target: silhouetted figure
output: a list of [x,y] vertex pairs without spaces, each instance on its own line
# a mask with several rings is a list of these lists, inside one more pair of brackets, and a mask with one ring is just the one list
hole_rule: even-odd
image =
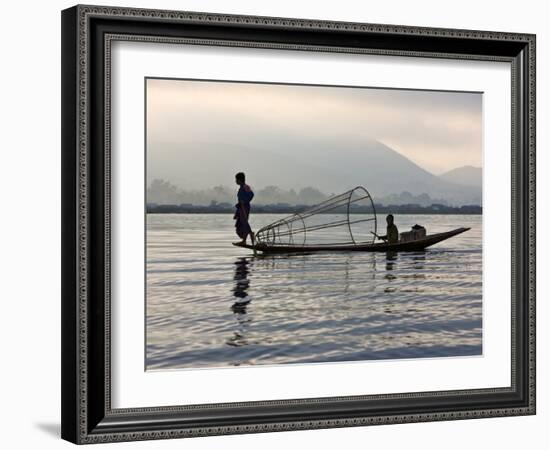
[[242,171],[235,175],[236,184],[240,185],[237,195],[238,202],[236,205],[236,211],[234,216],[237,235],[243,240],[239,244],[245,244],[247,236],[250,235],[252,244],[254,246],[254,234],[252,231],[248,221],[250,210],[250,203],[254,195],[254,194],[250,186],[245,183],[245,175]]
[[379,236],[379,239],[385,240],[387,242],[391,244],[393,243],[397,243],[399,240],[399,234],[398,229],[394,223],[394,217],[391,213],[386,217],[387,225],[387,234],[383,236]]

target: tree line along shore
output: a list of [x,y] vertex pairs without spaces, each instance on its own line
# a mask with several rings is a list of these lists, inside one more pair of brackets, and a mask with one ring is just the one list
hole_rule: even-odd
[[[463,214],[467,215],[478,214],[482,214],[482,207],[478,205],[451,206],[440,204],[434,204],[427,206],[415,204],[391,205],[385,205],[375,204],[376,213],[409,214]],[[222,214],[227,213],[232,215],[235,211],[235,205],[227,203],[219,203],[213,202],[209,205],[175,204],[147,204],[146,210],[148,214]],[[251,213],[256,214],[290,214],[301,213],[313,205],[301,205],[273,204],[271,205],[253,205]],[[351,205],[350,214],[359,214],[372,213],[372,208],[368,207]],[[336,209],[327,214],[347,213],[345,209],[340,210]]]

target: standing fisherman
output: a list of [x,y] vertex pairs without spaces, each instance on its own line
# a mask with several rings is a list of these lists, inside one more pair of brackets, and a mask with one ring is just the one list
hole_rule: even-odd
[[242,171],[235,175],[236,184],[240,186],[237,194],[238,202],[236,205],[236,211],[234,216],[237,235],[243,240],[237,244],[245,244],[247,236],[250,235],[252,244],[253,246],[255,242],[254,234],[251,229],[248,219],[250,211],[250,203],[254,195],[254,194],[250,186],[245,183],[245,175]]

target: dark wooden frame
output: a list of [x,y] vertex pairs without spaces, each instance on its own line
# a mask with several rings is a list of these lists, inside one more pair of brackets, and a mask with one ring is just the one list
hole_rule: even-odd
[[[77,443],[87,443],[334,427],[535,414],[535,35],[524,34],[244,16],[90,6],[76,6],[62,12],[62,438]],[[308,399],[128,409],[111,409],[110,393],[110,44],[111,40],[135,40],[233,46],[357,53],[464,59],[507,61],[512,64],[512,287],[512,382],[510,387],[502,388]]]

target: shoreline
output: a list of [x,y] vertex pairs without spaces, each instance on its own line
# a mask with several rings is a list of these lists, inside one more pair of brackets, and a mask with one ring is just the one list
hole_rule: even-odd
[[[399,214],[432,215],[436,214],[441,215],[482,215],[483,211],[481,206],[473,205],[458,207],[452,207],[441,205],[432,205],[427,207],[423,207],[418,205],[393,205],[387,206],[375,205],[376,214]],[[234,214],[235,208],[200,206],[189,207],[188,205],[148,205],[146,208],[146,214]],[[252,206],[251,214],[285,214],[289,215],[303,212],[309,207],[290,207],[288,208],[266,207],[260,205],[256,206]],[[372,210],[364,210],[358,209],[348,214],[372,214]],[[336,210],[325,214],[339,214],[348,212]]]

